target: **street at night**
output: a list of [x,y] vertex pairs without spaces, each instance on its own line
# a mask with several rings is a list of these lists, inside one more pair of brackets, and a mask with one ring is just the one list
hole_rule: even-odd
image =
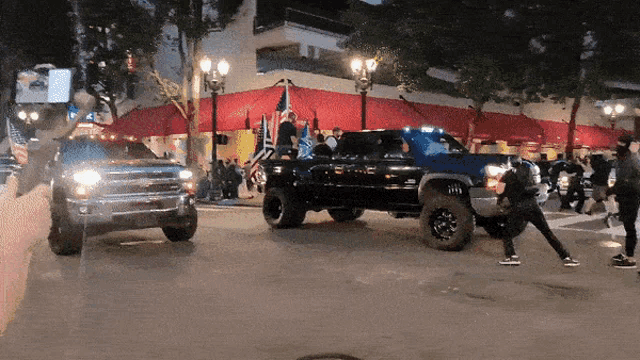
[[640,348],[635,340],[640,282],[637,271],[609,268],[608,259],[619,250],[625,232],[617,221],[612,229],[605,228],[601,215],[590,216],[558,211],[556,202],[550,201],[545,208],[553,230],[582,264],[578,268],[564,268],[549,245],[531,224],[516,244],[523,262],[520,267],[500,267],[496,262],[503,257],[501,241],[492,239],[481,229],[476,229],[474,239],[462,252],[437,251],[422,245],[416,219],[393,219],[386,213],[369,211],[360,219],[350,223],[334,223],[326,212],[310,213],[300,229],[273,230],[264,222],[260,208],[199,205],[199,228],[192,242],[170,243],[159,229],[120,232],[89,238],[80,256],[62,257],[53,255],[44,241],[36,248],[32,257],[26,294],[14,321],[0,339],[1,359],[294,359],[311,354],[338,352],[366,359],[460,359],[635,358]]

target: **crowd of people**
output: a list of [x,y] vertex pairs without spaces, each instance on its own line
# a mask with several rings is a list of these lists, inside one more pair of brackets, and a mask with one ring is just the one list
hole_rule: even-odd
[[219,159],[213,176],[208,172],[200,181],[197,187],[198,189],[197,198],[202,199],[216,200],[223,199],[251,198],[254,196],[249,192],[250,188],[248,176],[248,161],[244,166],[240,166],[237,159],[226,159],[226,161]]
[[[625,243],[621,252],[611,259],[611,265],[616,268],[625,269],[633,269],[637,267],[634,255],[638,239],[635,225],[640,207],[640,157],[637,151],[630,150],[634,139],[630,134],[619,137],[615,152],[617,159],[615,184],[610,187],[608,181],[613,166],[600,154],[593,154],[585,159],[569,157],[568,161],[558,161],[553,164],[542,161],[541,174],[549,177],[560,194],[560,190],[558,185],[560,174],[564,172],[570,175],[567,193],[561,196],[561,210],[571,210],[593,216],[593,206],[598,203],[603,203],[606,214],[604,220],[608,227],[611,227],[611,218],[616,215],[622,223],[625,230]],[[516,229],[514,222],[523,220],[532,223],[544,236],[560,257],[565,266],[578,266],[579,262],[571,257],[568,251],[551,231],[539,206],[534,200],[535,192],[529,168],[521,165],[521,161],[515,160],[513,168],[502,177],[498,205],[510,208],[506,235],[503,240],[506,258],[498,263],[505,265],[519,265],[520,261],[515,252],[513,241],[515,235],[511,230]],[[592,186],[592,196],[587,200],[582,180],[588,172]]]

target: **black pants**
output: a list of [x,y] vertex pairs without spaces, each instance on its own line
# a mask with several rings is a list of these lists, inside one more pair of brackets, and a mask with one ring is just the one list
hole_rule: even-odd
[[566,209],[570,209],[571,207],[570,203],[577,199],[578,201],[575,208],[575,212],[581,212],[584,205],[586,199],[583,187],[579,179],[572,178],[568,187],[567,193],[562,199],[562,203],[561,208]]
[[640,195],[626,195],[624,196],[616,196],[619,206],[619,218],[622,222],[626,232],[625,241],[625,251],[627,256],[632,257],[634,256],[635,250],[637,243],[637,232],[635,224],[640,206]]
[[541,209],[534,199],[527,199],[512,205],[511,212],[508,217],[507,224],[507,236],[503,239],[505,255],[509,257],[516,254],[514,249],[513,238],[517,235],[515,230],[519,227],[518,224],[523,220],[531,223],[539,230],[561,259],[563,259],[570,256],[569,252],[565,249],[563,245],[553,233],[548,224]]

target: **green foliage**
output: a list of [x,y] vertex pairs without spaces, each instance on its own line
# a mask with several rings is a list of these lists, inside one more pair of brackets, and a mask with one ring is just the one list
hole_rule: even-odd
[[358,1],[353,2],[343,18],[356,29],[345,45],[349,51],[378,56],[381,61],[393,64],[396,79],[405,86],[418,90],[437,91],[437,87],[426,72],[432,67],[455,71],[459,76],[458,94],[478,102],[510,100],[535,101],[550,97],[562,102],[565,98],[586,96],[599,99],[607,98],[611,92],[602,85],[607,80],[640,80],[640,23],[635,18],[640,12],[640,2],[627,3],[623,6],[616,6],[597,0],[579,0],[568,2],[559,2],[555,0],[539,0],[523,2],[500,0],[488,2],[479,0],[396,0],[380,6],[367,6]]

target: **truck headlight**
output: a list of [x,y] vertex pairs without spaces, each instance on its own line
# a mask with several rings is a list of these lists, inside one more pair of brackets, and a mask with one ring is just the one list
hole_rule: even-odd
[[504,174],[507,170],[507,168],[502,166],[492,165],[486,165],[485,168],[485,188],[491,191],[497,192],[499,183],[500,185],[500,180]]
[[568,188],[569,182],[569,177],[567,176],[563,176],[560,180],[560,187],[563,188]]
[[73,175],[73,179],[80,184],[86,186],[92,186],[99,182],[101,179],[101,177],[99,173],[93,170],[84,170]]
[[180,178],[185,180],[190,179],[193,177],[193,173],[189,170],[182,170],[181,172],[180,170],[179,176]]

